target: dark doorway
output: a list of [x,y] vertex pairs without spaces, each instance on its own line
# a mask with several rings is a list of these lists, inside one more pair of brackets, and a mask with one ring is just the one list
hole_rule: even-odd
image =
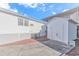
[[79,38],[79,26],[77,26],[77,38]]

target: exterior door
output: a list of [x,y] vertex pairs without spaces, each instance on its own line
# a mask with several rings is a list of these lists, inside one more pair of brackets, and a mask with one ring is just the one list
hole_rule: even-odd
[[77,26],[77,38],[79,38],[79,26]]

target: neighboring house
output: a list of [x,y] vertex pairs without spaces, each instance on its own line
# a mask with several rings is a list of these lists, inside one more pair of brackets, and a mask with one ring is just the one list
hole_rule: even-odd
[[47,35],[48,39],[58,41],[65,44],[70,47],[75,47],[75,41],[74,40],[78,38],[79,38],[79,25],[78,27],[79,23],[79,7],[72,9],[62,13],[55,15],[46,17],[45,19],[42,19],[48,22],[47,27]]
[[20,40],[27,39],[31,39],[32,38],[32,34],[36,34],[40,32],[42,30],[42,26],[44,26],[45,22],[41,21],[38,21],[30,17],[26,17],[12,11],[7,10],[2,8],[0,8],[0,44],[4,44],[9,43]]

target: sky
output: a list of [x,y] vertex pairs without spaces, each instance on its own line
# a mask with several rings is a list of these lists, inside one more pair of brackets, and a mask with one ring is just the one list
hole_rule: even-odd
[[36,19],[37,20],[41,20],[46,17],[53,15],[57,15],[56,14],[64,12],[70,9],[72,9],[79,6],[79,3],[0,3],[0,7],[10,10],[11,10],[25,16],[32,17]]

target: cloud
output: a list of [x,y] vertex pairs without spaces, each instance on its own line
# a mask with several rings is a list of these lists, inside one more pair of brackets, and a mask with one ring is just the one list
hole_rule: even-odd
[[37,10],[45,13],[45,12],[49,12],[48,11],[49,7],[48,9],[45,3],[39,3]]
[[43,7],[40,7],[37,9],[38,11],[47,12],[46,6],[41,6]]
[[52,12],[53,15],[57,13],[56,12]]
[[27,8],[29,7],[30,8],[37,8],[38,11],[47,12],[46,5],[45,3],[20,3],[18,4]]
[[16,9],[8,9],[15,12],[18,12],[18,10]]
[[62,12],[68,11],[70,9],[64,9]]
[[38,11],[46,12],[47,11],[45,3],[25,3],[27,4],[23,3],[19,3],[19,5],[21,5],[27,8],[27,7],[32,8],[37,8]]
[[8,3],[0,3],[0,7],[7,9],[10,9],[10,7]]
[[42,11],[45,12],[47,11],[45,6],[44,8],[43,6]]
[[39,3],[25,3],[27,4],[23,3],[19,3],[19,5],[23,5],[25,7],[35,8],[38,7]]
[[[45,13],[51,11],[52,11],[52,10],[54,7],[54,5],[52,5],[46,6],[46,3],[17,3],[20,5],[26,7],[24,8],[29,8],[27,7],[32,8],[36,8],[37,11],[40,11]],[[54,12],[54,14],[55,14],[55,13]]]
[[47,13],[51,12],[51,14],[54,8],[55,10],[54,5],[48,5],[45,3],[41,3],[39,7],[38,8],[39,11],[43,11],[41,12]]
[[11,9],[9,4],[7,3],[0,3],[0,7],[3,8],[16,12],[18,12],[18,10],[16,9]]

